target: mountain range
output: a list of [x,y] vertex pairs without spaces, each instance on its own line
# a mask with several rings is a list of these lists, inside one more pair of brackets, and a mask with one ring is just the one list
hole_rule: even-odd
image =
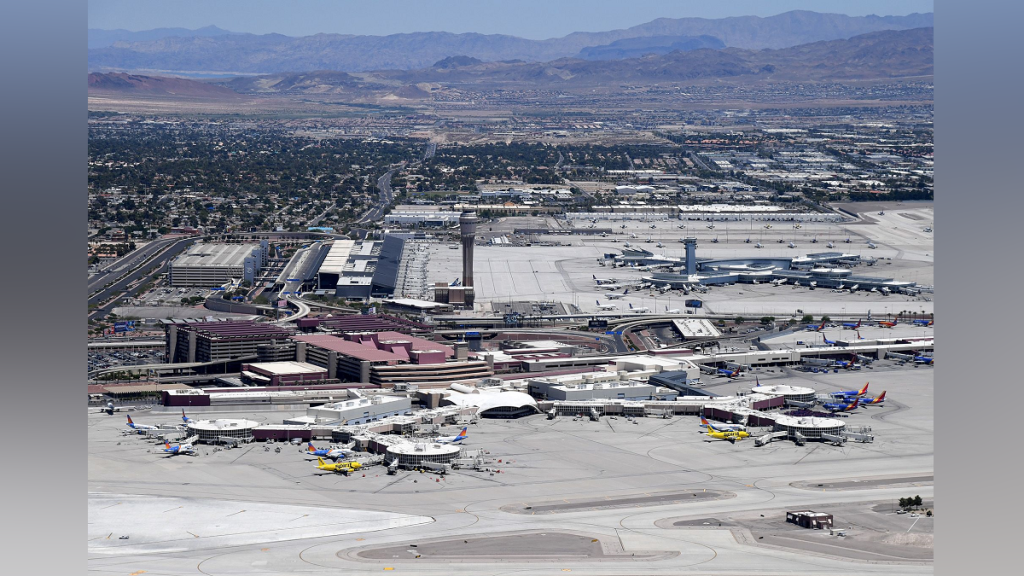
[[351,74],[339,71],[292,72],[254,76],[241,76],[225,80],[203,82],[181,78],[161,78],[115,73],[93,73],[89,75],[90,93],[112,92],[142,94],[168,94],[213,97],[232,95],[293,95],[314,96],[343,95],[355,99],[389,97],[413,100],[427,98],[430,90],[464,86],[495,87],[510,89],[527,87],[566,90],[600,87],[604,90],[617,90],[623,85],[645,85],[704,81],[709,80],[735,82],[827,81],[832,82],[920,77],[933,75],[933,28],[919,28],[910,30],[873,32],[848,39],[816,42],[783,49],[744,50],[739,48],[682,50],[619,60],[589,60],[565,58],[547,62],[486,62],[470,57],[450,57],[418,70],[389,70]]
[[141,32],[89,30],[89,71],[144,71],[178,75],[225,74],[259,74],[329,70],[351,72],[424,69],[448,57],[461,56],[492,62],[518,60],[529,63],[546,62],[573,57],[584,59],[626,59],[650,53],[663,54],[671,50],[700,48],[781,49],[821,41],[845,39],[871,32],[932,27],[932,13],[901,16],[852,16],[804,11],[793,11],[769,17],[746,16],[717,19],[691,18],[662,18],[630,28],[601,32],[576,32],[557,39],[535,40],[497,34],[426,32],[381,36],[329,34],[295,37],[273,34],[232,33],[212,26],[198,30],[164,29]]

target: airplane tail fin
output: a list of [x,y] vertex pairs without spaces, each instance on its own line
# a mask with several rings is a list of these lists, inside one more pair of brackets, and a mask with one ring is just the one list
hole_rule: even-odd
[[307,445],[307,451],[309,452],[313,452],[315,451],[315,447],[314,446],[310,441]]
[[868,389],[869,383],[866,383],[864,387],[858,391],[859,396],[860,395],[862,395],[866,394]]
[[624,291],[623,295],[628,294],[629,290],[628,288]]
[[318,460],[318,464],[322,466],[326,464],[325,463],[324,460],[320,457],[318,457],[317,460]]
[[466,438],[468,435],[468,427],[463,427],[462,429],[456,437],[457,438]]
[[857,408],[859,404],[860,398],[856,398],[850,408],[851,410]]
[[127,421],[129,425],[133,426],[134,424],[130,415],[127,415]]
[[170,451],[171,447],[169,443],[170,442],[165,442],[165,448]]
[[879,396],[879,397],[875,399],[875,402],[878,403],[883,402],[886,394],[886,391],[883,391]]

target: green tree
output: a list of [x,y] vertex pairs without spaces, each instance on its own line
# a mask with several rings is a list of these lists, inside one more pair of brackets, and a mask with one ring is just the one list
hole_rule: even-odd
[[913,500],[913,505],[917,507],[923,506],[922,505],[922,498],[918,495],[916,495]]
[[772,316],[765,316],[760,319],[760,323],[764,325],[768,325],[773,323],[776,319]]
[[737,316],[736,318],[735,316],[734,322],[737,324],[742,324],[745,320],[745,318],[741,316]]
[[801,319],[801,322],[805,323],[809,323],[813,322],[813,316],[809,314],[804,314]]

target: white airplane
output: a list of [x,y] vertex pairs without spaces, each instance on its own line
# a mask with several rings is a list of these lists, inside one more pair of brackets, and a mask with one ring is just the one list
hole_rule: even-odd
[[597,278],[596,275],[592,275],[593,279],[598,285],[605,284],[615,283],[617,280],[613,278]]
[[598,309],[603,311],[608,310],[615,310],[617,309],[617,305],[613,304],[601,304],[599,300],[596,300]]
[[795,243],[791,242],[788,245],[789,248],[795,248],[798,246]]
[[191,438],[172,447],[169,442],[165,442],[165,448],[163,451],[171,456],[180,455],[197,455],[191,443],[192,439]]
[[669,314],[679,314],[681,313],[679,309],[669,309],[666,305],[666,313]]
[[628,288],[622,293],[613,294],[609,294],[608,293],[607,298],[611,300],[615,300],[623,298],[624,296],[628,294],[629,290]]
[[637,313],[649,313],[650,309],[648,307],[644,307],[634,308],[631,303],[629,306],[632,312]]
[[765,247],[759,242],[755,244],[755,248],[759,248],[758,249]]
[[771,282],[773,286],[780,286],[784,284],[788,281],[788,279],[782,278],[783,279],[778,279],[774,280]]
[[465,440],[468,436],[468,427],[463,427],[461,431],[457,435],[444,437],[439,437],[434,439],[434,443],[442,444],[459,443]]
[[140,431],[155,430],[161,429],[157,426],[134,423],[130,415],[127,415],[127,426],[132,429]]

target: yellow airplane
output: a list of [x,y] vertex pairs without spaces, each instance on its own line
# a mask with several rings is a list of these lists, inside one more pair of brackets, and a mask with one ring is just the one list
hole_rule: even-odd
[[727,440],[733,443],[738,440],[749,437],[750,433],[743,431],[721,430],[715,430],[710,425],[707,429],[706,435],[715,439]]
[[325,471],[342,473],[346,475],[362,467],[362,465],[358,462],[352,461],[340,462],[328,464],[321,457],[316,458],[318,462],[317,469]]

